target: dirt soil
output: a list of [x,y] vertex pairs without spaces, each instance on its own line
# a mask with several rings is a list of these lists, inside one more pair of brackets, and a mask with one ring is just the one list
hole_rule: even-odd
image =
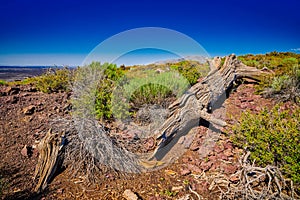
[[204,138],[209,137],[206,127],[200,126],[196,129],[197,135],[189,149],[177,161],[165,168],[156,171],[139,174],[120,175],[108,172],[100,175],[100,183],[87,185],[82,178],[84,174],[79,174],[74,177],[69,175],[73,173],[67,167],[57,175],[42,194],[35,194],[33,190],[36,183],[32,180],[38,157],[37,145],[39,141],[51,127],[51,121],[58,118],[70,119],[70,93],[59,93],[45,94],[37,91],[31,86],[0,86],[0,172],[0,182],[2,189],[2,199],[124,199],[123,194],[126,189],[130,190],[142,199],[178,199],[189,196],[194,199],[198,199],[195,191],[205,199],[216,199],[221,191],[209,191],[210,182],[198,178],[202,176],[208,176],[220,173],[234,181],[234,177],[230,177],[239,169],[238,160],[242,151],[233,146],[229,139],[230,130],[230,125],[236,123],[241,113],[247,109],[257,112],[265,106],[269,107],[273,105],[272,101],[263,98],[259,95],[254,94],[255,90],[253,84],[243,84],[236,89],[223,104],[226,110],[226,120],[229,125],[227,130],[220,134],[216,143],[207,152],[203,152]]

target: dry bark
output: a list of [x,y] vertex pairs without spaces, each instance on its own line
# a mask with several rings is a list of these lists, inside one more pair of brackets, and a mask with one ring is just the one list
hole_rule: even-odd
[[50,181],[57,169],[59,162],[61,158],[60,153],[62,149],[63,145],[63,134],[59,134],[53,133],[52,132],[51,128],[47,133],[46,135],[41,141],[38,146],[39,154],[38,162],[35,171],[34,176],[34,180],[38,178],[38,182],[35,188],[35,192],[39,192],[45,189],[47,185]]

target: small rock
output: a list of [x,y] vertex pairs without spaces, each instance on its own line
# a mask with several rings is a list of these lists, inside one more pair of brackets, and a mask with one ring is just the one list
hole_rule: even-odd
[[35,109],[35,106],[31,105],[32,106],[29,106],[23,109],[23,113],[26,115],[30,115],[34,113]]
[[26,157],[30,157],[32,154],[31,148],[32,147],[25,145],[21,151],[21,154]]
[[225,156],[229,157],[233,156],[233,154],[231,150],[232,149],[225,149],[227,150],[223,150],[225,151],[223,152]]
[[[185,149],[189,149],[191,145],[193,142],[194,138],[194,134],[190,135],[189,135],[181,137],[179,140],[181,140],[181,142],[178,141],[178,143],[181,143],[184,147]],[[196,129],[195,129],[190,130],[195,132]]]
[[122,131],[126,130],[127,128],[125,124],[123,123],[121,123],[117,125],[117,128]]
[[138,200],[138,196],[133,192],[129,189],[126,189],[123,194],[123,197],[127,200]]
[[228,156],[226,156],[223,152],[218,154],[217,153],[217,158],[220,160],[228,160]]
[[231,165],[226,165],[224,168],[224,173],[227,174],[232,174],[236,172],[238,168],[237,166]]
[[18,102],[19,98],[16,96],[11,96],[11,98],[10,96],[6,102],[7,103],[9,103],[14,104]]
[[208,170],[212,167],[213,163],[210,161],[208,162],[202,162],[200,166],[200,167],[203,171],[207,171]]
[[210,183],[206,181],[202,181],[196,186],[198,186],[197,189],[200,193],[204,193],[208,191],[210,186]]
[[154,138],[150,138],[145,141],[144,142],[145,149],[148,151],[154,148],[155,146],[155,142]]
[[190,199],[190,194],[187,194],[182,197],[177,200],[190,200],[191,198]]
[[184,188],[182,187],[184,186],[178,186],[176,187],[174,186],[170,189],[173,191],[178,191]]
[[192,151],[196,151],[199,150],[199,145],[200,147],[198,139],[197,141],[195,141],[191,144],[189,149]]
[[137,136],[141,134],[142,133],[138,130],[127,130],[129,131],[124,131],[122,135],[122,138],[131,140],[140,138]]
[[71,104],[67,103],[63,108],[64,111],[67,111],[65,110],[70,111],[72,108]]
[[32,86],[27,88],[23,91],[28,92],[37,92],[37,89],[34,87]]
[[56,191],[58,194],[62,194],[64,190],[63,189],[59,189]]
[[214,147],[214,151],[217,153],[219,153],[223,151],[224,149],[218,145],[215,145]]
[[224,144],[224,148],[227,149],[232,149],[233,147],[231,142],[227,142]]
[[169,175],[173,175],[171,176],[176,175],[176,172],[172,170],[165,170],[165,173]]
[[183,176],[189,175],[191,172],[189,169],[182,169],[180,174]]
[[209,156],[209,161],[214,162],[216,162],[218,160],[217,156],[213,155],[211,156]]
[[235,176],[231,176],[229,180],[234,183],[236,183],[240,180],[238,175],[233,175]]
[[202,173],[202,170],[198,167],[197,166],[192,164],[188,164],[187,166],[189,170],[197,173]]
[[12,87],[7,87],[5,91],[4,91],[6,95],[11,95],[18,94],[20,90],[20,88]]
[[19,98],[15,96],[14,95],[11,101],[12,104],[14,104],[18,102]]

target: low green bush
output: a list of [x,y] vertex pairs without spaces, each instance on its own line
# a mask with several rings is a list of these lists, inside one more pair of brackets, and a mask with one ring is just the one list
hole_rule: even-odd
[[292,65],[300,63],[300,54],[293,53],[289,52],[270,52],[272,53],[254,55],[250,54],[238,56],[238,59],[242,61],[246,65],[255,67],[260,69],[264,67],[266,67],[273,70],[277,73],[281,71],[283,71],[283,72],[287,69]]
[[189,61],[180,61],[182,62],[172,64],[170,67],[171,67],[171,69],[177,70],[179,73],[189,81],[190,85],[192,85],[196,84],[198,79],[201,77],[205,77],[208,73],[210,69],[208,64],[201,64],[197,62]]
[[274,72],[271,76],[266,78],[259,83],[256,87],[257,93],[262,94],[266,97],[275,99],[280,102],[291,101],[300,104],[300,70],[299,66],[300,62],[300,54],[297,54],[288,52],[284,53],[273,52],[263,55],[244,55],[238,57],[244,64],[258,68],[266,67],[270,69]]
[[23,80],[26,84],[30,82],[34,84],[37,89],[38,90],[42,92],[47,93],[63,91],[68,91],[71,89],[70,86],[72,79],[72,70],[71,70],[67,68],[62,68],[64,69],[50,69],[44,74],[43,75],[28,79]]
[[7,85],[8,83],[6,81],[2,80],[0,80],[0,85]]
[[251,161],[255,160],[256,164],[263,166],[270,164],[280,167],[286,176],[292,179],[296,184],[300,184],[300,132],[299,134],[300,126],[300,107],[292,107],[294,108],[283,109],[283,104],[278,104],[270,110],[265,109],[258,114],[254,114],[248,111],[242,114],[238,124],[233,126],[233,134],[231,138],[234,144],[251,152]]
[[112,117],[112,106],[111,101],[112,97],[112,93],[116,86],[117,81],[124,75],[124,71],[120,68],[118,68],[115,64],[111,64],[105,63],[102,65],[98,62],[94,63],[91,63],[101,70],[103,70],[102,76],[96,90],[95,109],[96,114],[97,118],[102,120],[104,119],[108,119]]
[[181,75],[176,71],[172,70],[159,73],[152,69],[146,69],[144,70],[137,70],[133,71],[124,77],[119,81],[117,90],[114,92],[113,99],[114,104],[113,108],[114,116],[120,119],[123,119],[129,116],[128,110],[131,109],[132,113],[130,114],[134,114],[134,110],[147,104],[155,104],[166,105],[168,104],[167,99],[171,97],[180,97],[185,91],[189,86],[188,81]]

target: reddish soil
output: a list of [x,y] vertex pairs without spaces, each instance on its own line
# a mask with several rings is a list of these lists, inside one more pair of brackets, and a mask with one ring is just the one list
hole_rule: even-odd
[[[36,141],[41,139],[51,126],[50,121],[58,117],[65,118],[70,118],[69,109],[69,100],[70,94],[64,93],[57,93],[47,94],[36,92],[34,88],[30,86],[18,86],[12,87],[0,86],[0,163],[0,174],[2,189],[2,199],[123,199],[122,195],[125,190],[129,189],[135,193],[142,199],[178,199],[189,193],[194,198],[198,197],[190,191],[189,186],[205,199],[215,199],[218,195],[218,191],[209,191],[210,183],[200,180],[199,176],[221,173],[225,176],[230,177],[239,167],[238,161],[241,151],[233,146],[229,139],[227,134],[221,134],[217,142],[203,158],[202,153],[199,147],[203,145],[203,139],[208,135],[207,128],[202,126],[197,129],[198,132],[192,144],[182,157],[167,167],[156,171],[139,174],[118,175],[109,173],[100,175],[101,182],[91,185],[87,185],[79,174],[75,177],[70,176],[72,173],[68,168],[57,175],[48,187],[43,193],[38,195],[33,192],[34,184],[33,175],[38,156],[38,151],[34,148],[36,145]],[[224,103],[227,111],[227,117],[226,121],[230,124],[236,123],[239,116],[244,110],[249,109],[255,112],[259,111],[263,106],[272,106],[272,102],[254,94],[255,90],[252,84],[245,84],[237,88]],[[27,145],[27,150],[22,149]],[[230,179],[234,182],[234,177]]]

